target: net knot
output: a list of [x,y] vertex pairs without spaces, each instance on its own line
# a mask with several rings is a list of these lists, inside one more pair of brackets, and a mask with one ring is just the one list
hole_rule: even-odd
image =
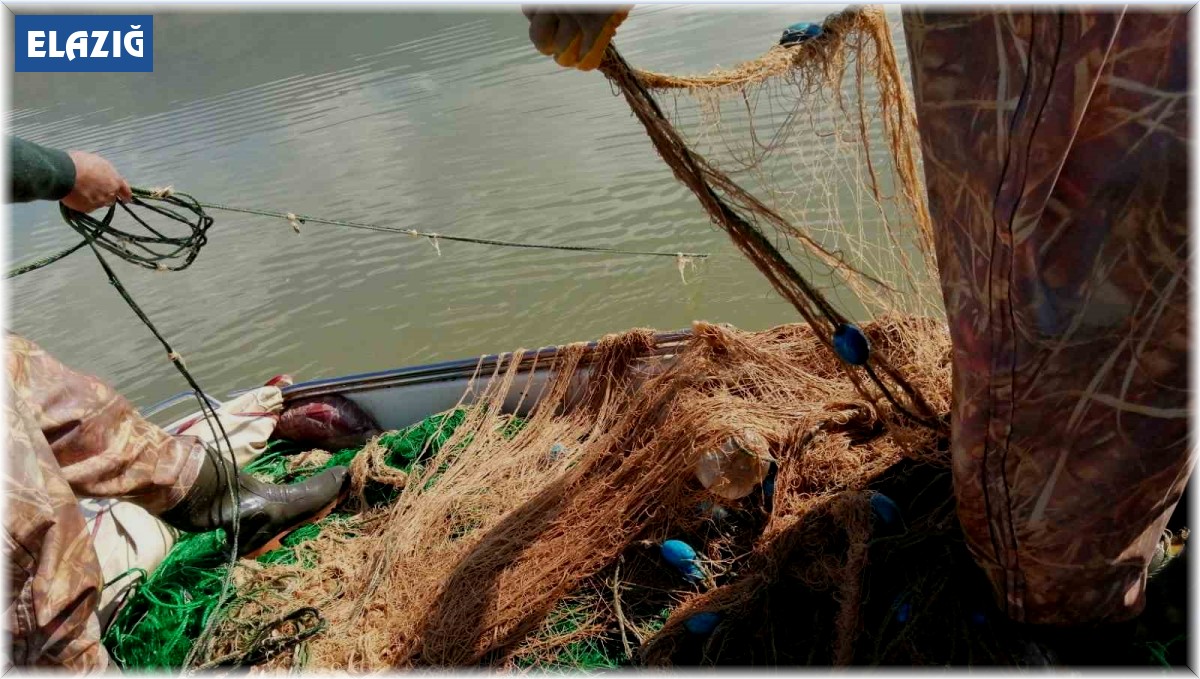
[[685,269],[688,265],[692,265],[694,268],[694,257],[681,252],[676,254],[677,267],[682,281],[684,285],[687,285],[687,281],[685,275]]

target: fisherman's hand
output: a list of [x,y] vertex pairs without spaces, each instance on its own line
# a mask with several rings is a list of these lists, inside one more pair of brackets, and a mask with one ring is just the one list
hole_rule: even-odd
[[75,181],[73,189],[61,202],[68,207],[83,213],[89,213],[100,208],[113,205],[115,201],[128,202],[132,197],[131,189],[128,183],[108,161],[98,155],[81,151],[69,151],[68,154],[74,163],[75,169]]
[[586,71],[594,70],[599,64],[618,27],[627,17],[632,5],[615,7],[581,7],[523,6],[522,11],[530,21],[529,39],[542,54],[553,55],[559,65]]

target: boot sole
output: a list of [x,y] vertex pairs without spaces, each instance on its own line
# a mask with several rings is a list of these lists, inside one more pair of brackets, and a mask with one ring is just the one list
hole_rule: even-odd
[[296,529],[309,524],[318,522],[328,516],[332,511],[344,498],[346,491],[344,490],[327,505],[317,513],[290,526],[280,531],[270,540],[254,550],[240,557],[244,559],[255,559],[265,553],[282,547],[281,540]]

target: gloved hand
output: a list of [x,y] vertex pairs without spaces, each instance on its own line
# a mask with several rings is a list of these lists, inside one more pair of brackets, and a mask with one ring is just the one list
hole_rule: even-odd
[[565,67],[573,67],[583,71],[593,70],[599,65],[606,49],[613,37],[617,28],[627,17],[632,5],[615,7],[594,7],[578,8],[543,6],[523,6],[522,11],[530,21],[530,40],[541,53],[554,56],[556,63]]

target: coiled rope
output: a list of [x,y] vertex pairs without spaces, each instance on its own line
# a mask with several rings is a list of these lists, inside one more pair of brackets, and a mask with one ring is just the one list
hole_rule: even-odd
[[[10,279],[45,267],[66,257],[93,241],[101,248],[143,268],[177,271],[188,267],[207,241],[207,232],[214,222],[205,210],[215,210],[285,219],[298,234],[302,224],[312,223],[424,238],[431,241],[440,256],[440,240],[499,247],[537,249],[630,256],[670,257],[676,259],[681,270],[686,263],[709,257],[707,253],[649,251],[605,247],[533,243],[461,236],[346,220],[339,220],[274,210],[200,202],[190,195],[167,188],[158,189],[133,188],[133,199],[127,204],[118,204],[122,210],[139,224],[143,231],[136,233],[120,229],[112,223],[115,210],[111,209],[101,219],[62,207],[64,221],[85,238],[82,242],[53,254],[11,269],[6,276]],[[133,207],[148,210],[178,225],[189,226],[188,233],[172,237],[152,227]],[[182,259],[171,266],[165,262]]]
[[[109,280],[129,307],[158,340],[170,361],[191,389],[216,445],[214,449],[205,444],[205,455],[227,456],[230,466],[218,465],[219,469],[237,469],[236,457],[224,426],[198,383],[186,367],[183,360],[131,296],[103,255],[103,251],[108,251],[131,263],[157,270],[181,270],[189,266],[207,241],[206,232],[213,222],[189,195],[153,196],[139,189],[129,203],[146,207],[175,223],[175,228],[186,227],[186,234],[170,235],[150,225],[131,210],[129,205],[120,205],[144,228],[146,233],[137,233],[115,229],[111,225],[117,206],[111,206],[102,219],[98,219],[59,204],[64,221],[84,237],[84,244],[91,249]],[[219,602],[225,603],[230,594],[240,535],[240,518],[235,512],[228,536],[229,565],[222,580]],[[209,639],[217,621],[215,615],[205,626],[200,638],[189,653],[185,666],[190,666],[197,652]],[[235,473],[221,474],[234,507],[240,505],[240,495]],[[158,200],[172,207],[149,205],[145,199]]]

